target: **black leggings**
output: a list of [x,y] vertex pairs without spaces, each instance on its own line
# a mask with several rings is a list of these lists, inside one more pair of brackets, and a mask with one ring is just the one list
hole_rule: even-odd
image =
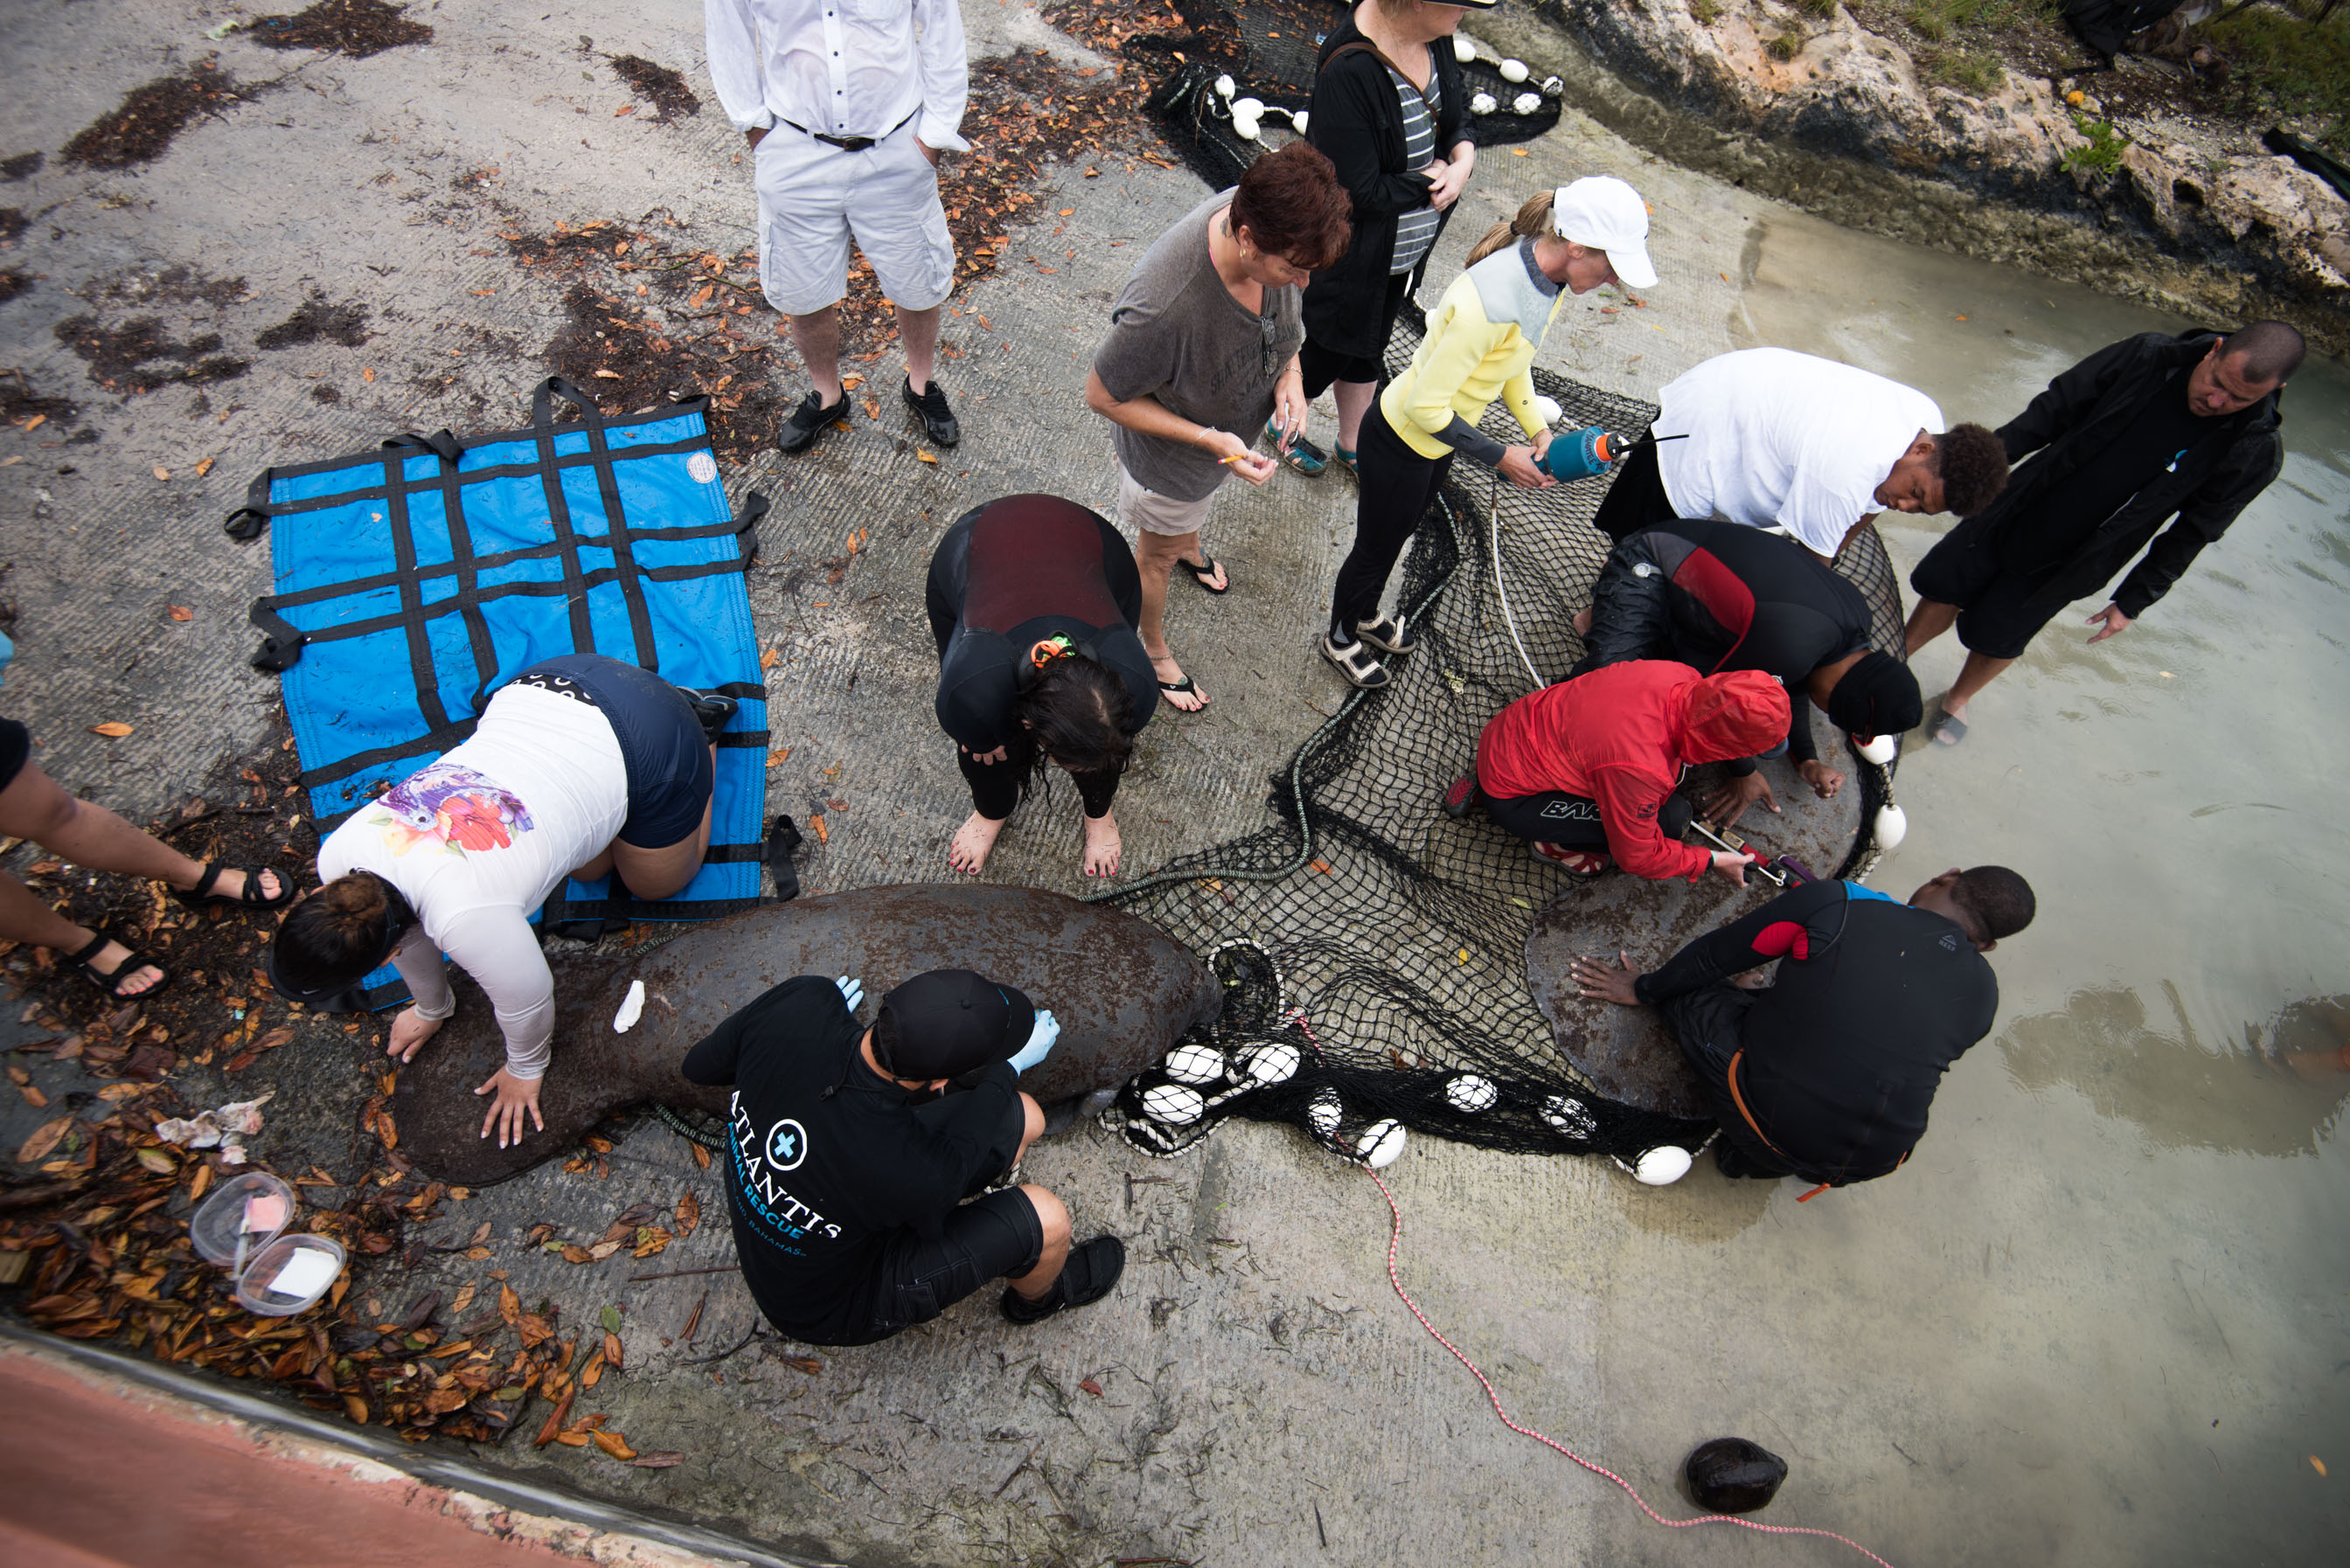
[[[1017,763],[1011,759],[986,765],[976,762],[969,753],[958,745],[956,754],[959,766],[972,792],[975,809],[980,815],[994,822],[1008,818],[1018,802],[1021,777]],[[1070,774],[1078,789],[1085,815],[1095,820],[1108,814],[1119,782],[1118,773]]]
[[1453,453],[1430,460],[1413,450],[1391,429],[1383,410],[1375,405],[1367,414],[1361,431],[1359,497],[1355,542],[1336,579],[1330,628],[1333,639],[1342,644],[1356,640],[1355,624],[1377,618],[1387,582],[1404,548],[1435,499],[1451,464]]
[[1677,519],[1676,509],[1661,480],[1655,442],[1644,440],[1632,452],[1610,485],[1594,518],[1594,525],[1615,544],[1641,528]]
[[[1571,850],[1607,852],[1607,839],[1596,801],[1586,797],[1555,791],[1506,798],[1483,797],[1490,820],[1522,838],[1552,843]],[[1686,831],[1693,815],[1689,799],[1676,793],[1664,803],[1658,815],[1658,828],[1669,839],[1677,839]]]

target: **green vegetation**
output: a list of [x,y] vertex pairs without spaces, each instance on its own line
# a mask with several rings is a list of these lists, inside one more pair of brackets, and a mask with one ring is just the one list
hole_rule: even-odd
[[2005,72],[1998,56],[1988,52],[1960,48],[1936,50],[1920,57],[1919,62],[1932,81],[1980,96],[1996,91],[2004,80]]
[[2331,121],[2330,129],[2314,137],[2338,154],[2350,152],[2350,9],[2338,9],[2322,21],[2315,20],[2326,8],[2321,0],[2272,0],[2227,15],[2196,30],[2226,59],[2231,73],[2223,95],[2232,109],[2253,118],[2316,116]]
[[1700,26],[1711,26],[1722,14],[1721,0],[1690,0],[1689,12]]
[[1824,19],[1832,19],[1839,10],[1839,0],[1801,0],[1801,9],[1813,16]]
[[2061,160],[2067,168],[2110,175],[2119,169],[2123,151],[2130,143],[2128,138],[2107,121],[2075,112],[2072,116],[2075,128],[2086,140],[2085,145],[2066,150]]
[[1807,41],[1807,36],[1799,25],[1790,25],[1776,36],[1769,40],[1765,47],[1767,53],[1779,61],[1789,61],[1795,57]]

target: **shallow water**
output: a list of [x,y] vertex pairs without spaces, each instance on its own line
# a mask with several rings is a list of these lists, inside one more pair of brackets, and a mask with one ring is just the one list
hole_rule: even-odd
[[[1834,1499],[1805,1510],[1905,1563],[2338,1563],[2350,1532],[2350,1162],[2339,1133],[2350,1075],[2293,1065],[2350,1037],[2350,964],[2341,950],[2350,847],[2336,810],[2350,743],[2336,706],[2350,676],[2341,610],[2350,554],[2350,374],[2312,362],[2287,392],[2284,473],[2140,623],[2093,649],[2077,623],[2106,601],[2084,600],[1971,707],[1972,733],[1955,750],[1909,738],[1897,785],[1912,830],[1870,879],[1900,895],[1949,866],[2002,861],[2027,875],[2041,898],[2037,923],[1992,955],[2003,995],[1996,1033],[1952,1071],[1918,1156],[1897,1178],[1796,1205],[1797,1183],[1755,1197],[1707,1179],[1653,1211],[1614,1270],[1620,1299],[1604,1357],[1621,1434],[1660,1445],[1709,1416],[1779,1450]],[[2110,340],[2178,322],[2022,274],[1864,237],[1786,213],[1762,229],[1731,335],[1837,357],[1926,389],[1951,419],[2004,423],[2054,374]],[[1664,1351],[1645,1332],[1658,1303],[1686,1295],[1722,1322],[1712,1345]],[[1707,1561],[1833,1562],[1843,1549],[1736,1536],[1706,1542]],[[1634,1561],[1693,1561],[1650,1527],[1615,1517],[1604,1527]],[[1884,532],[1905,576],[1950,520],[1898,519]],[[1963,653],[1948,636],[1917,661],[1929,695],[1954,676]]]

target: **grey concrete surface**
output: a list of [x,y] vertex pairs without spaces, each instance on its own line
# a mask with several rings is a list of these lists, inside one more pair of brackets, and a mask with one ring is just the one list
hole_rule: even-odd
[[[156,808],[272,723],[276,683],[246,669],[245,603],[267,586],[265,556],[227,545],[216,526],[262,466],[362,448],[396,431],[516,423],[561,313],[559,284],[515,266],[494,236],[505,225],[671,213],[682,239],[728,254],[750,243],[751,192],[716,106],[672,125],[614,114],[630,97],[600,56],[631,51],[677,67],[707,97],[698,6],[665,0],[609,18],[441,0],[432,44],[350,61],[204,38],[238,7],[131,0],[0,11],[0,155],[46,149],[47,166],[0,192],[28,221],[0,263],[39,275],[0,312],[0,342],[31,389],[83,410],[0,438],[0,543],[20,646],[0,706],[35,724],[52,774],[125,810]],[[1128,1237],[1129,1272],[1113,1302],[1023,1332],[978,1301],[889,1346],[820,1355],[812,1376],[767,1338],[705,1365],[757,1326],[748,1295],[726,1273],[629,1282],[730,1261],[721,1187],[652,1122],[629,1129],[601,1176],[553,1168],[454,1204],[417,1239],[447,1246],[490,1222],[494,1259],[371,1269],[359,1289],[394,1314],[420,1291],[505,1277],[575,1325],[622,1305],[629,1366],[577,1407],[689,1462],[660,1472],[525,1441],[541,1411],[485,1462],[819,1556],[867,1563],[1103,1563],[1118,1557],[1287,1563],[1830,1562],[1843,1548],[1651,1529],[1605,1485],[1496,1424],[1476,1387],[1388,1292],[1385,1206],[1371,1181],[1286,1130],[1232,1124],[1183,1160],[1151,1163],[1090,1127],[1036,1150],[1028,1173],[1066,1197],[1080,1230]],[[1964,1134],[2011,1108],[1991,1067],[1969,1059],[1925,1172],[1796,1210],[1794,1192],[1697,1173],[1659,1193],[1598,1162],[1529,1159],[1419,1142],[1388,1177],[1406,1214],[1400,1278],[1522,1419],[1619,1467],[1670,1513],[1679,1457],[1702,1438],[1741,1429],[1797,1461],[1770,1522],[1847,1529],[1898,1562],[2163,1561],[2174,1521],[2210,1488],[2190,1447],[2083,1432],[2058,1407],[2122,1421],[2093,1376],[2051,1377],[2019,1441],[1995,1385],[2129,1352],[2067,1331],[2077,1314],[2120,1335],[2125,1314],[2093,1273],[2046,1255],[2040,1277],[1989,1282],[1998,1235],[1938,1231],[1942,1201],[1989,1201],[2003,1231],[2030,1231],[2036,1209],[2127,1204],[2126,1158],[1979,1196]],[[775,497],[752,590],[776,717],[771,810],[825,810],[832,833],[802,873],[814,888],[944,876],[943,846],[967,805],[928,709],[932,660],[918,601],[930,545],[962,508],[1001,493],[1044,488],[1106,507],[1115,473],[1080,386],[1104,309],[1140,246],[1203,196],[1187,173],[1122,161],[1048,171],[1041,219],[1014,237],[1057,271],[1016,265],[956,300],[942,373],[967,434],[942,464],[920,463],[894,406],[797,462],[769,456],[728,477]],[[1255,826],[1268,774],[1345,691],[1308,647],[1350,521],[1351,489],[1284,472],[1263,491],[1228,485],[1208,535],[1238,586],[1222,600],[1175,585],[1170,635],[1215,707],[1152,723],[1119,805],[1133,869]],[[1758,331],[1748,301],[1781,209],[1648,159],[1571,112],[1542,143],[1487,151],[1432,274],[1448,278],[1480,226],[1535,189],[1586,171],[1625,174],[1653,203],[1659,283],[1643,309],[1593,316],[1547,350],[1562,373],[1638,395]],[[326,1026],[263,1059],[235,1089],[277,1088],[262,1156],[351,1179],[372,1048]],[[67,169],[56,150],[132,87],[217,49],[221,67],[273,90],[189,129],[157,163],[111,175]],[[253,367],[239,379],[125,397],[97,386],[53,327],[86,312],[110,325],[153,314],[177,342],[213,333]],[[575,1267],[522,1241],[534,1223],[589,1241],[624,1207],[696,1193],[703,1225],[655,1259]],[[2300,1354],[2272,1326],[2259,1369],[2220,1374],[2237,1411],[2342,1343],[2338,1282],[2281,1293],[2307,1327]],[[988,876],[1076,891],[1078,825],[1066,795],[1014,819]],[[314,295],[366,307],[367,340],[259,350],[254,340]],[[1043,38],[1032,6],[967,0],[975,50]],[[873,543],[838,586],[797,571],[858,527]],[[2293,1225],[2308,1228],[2334,1175],[2299,1189]],[[37,1118],[6,1097],[0,1137],[11,1148]],[[2150,1246],[2161,1213],[2137,1204],[2126,1237]],[[2073,1514],[2133,1515],[2089,1544]],[[86,726],[119,717],[137,732],[109,742]],[[2264,1293],[2268,1256],[2230,1279]],[[92,1085],[46,1064],[50,1093]],[[2249,1495],[2300,1507],[2272,1477]],[[888,393],[897,358],[868,368]]]

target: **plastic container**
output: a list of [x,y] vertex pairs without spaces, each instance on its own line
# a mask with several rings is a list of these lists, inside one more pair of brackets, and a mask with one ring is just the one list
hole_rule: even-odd
[[341,1274],[347,1256],[343,1248],[331,1238],[309,1232],[278,1237],[255,1254],[236,1282],[235,1300],[249,1312],[264,1316],[290,1316],[317,1303]]
[[[247,1260],[283,1233],[296,1211],[294,1189],[276,1176],[262,1172],[247,1172],[230,1178],[208,1196],[191,1219],[191,1240],[199,1255],[212,1263],[233,1266],[237,1257],[241,1235]],[[267,1220],[270,1203],[275,1202],[275,1222],[248,1229],[249,1204],[255,1199],[263,1199],[261,1220]]]

